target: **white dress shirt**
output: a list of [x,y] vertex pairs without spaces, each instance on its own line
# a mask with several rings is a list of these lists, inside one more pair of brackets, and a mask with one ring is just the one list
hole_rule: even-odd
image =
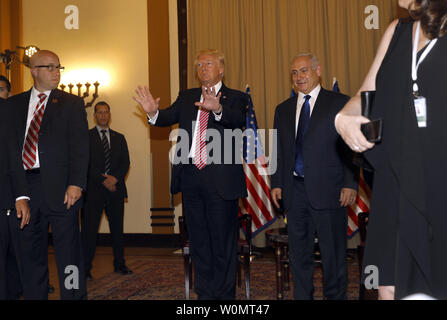
[[312,90],[309,94],[305,94],[301,92],[298,93],[297,106],[296,112],[295,133],[295,137],[297,133],[297,132],[300,114],[303,105],[305,101],[305,96],[310,94],[311,98],[309,99],[310,109],[310,116],[311,116],[317,99],[319,94],[321,90],[321,85],[318,85],[317,87]]
[[110,148],[111,148],[110,141],[110,131],[108,127],[107,128],[103,128],[98,125],[96,127],[98,131],[101,141],[102,141],[103,133],[100,131],[105,130],[106,130],[105,134],[108,141],[109,147]]

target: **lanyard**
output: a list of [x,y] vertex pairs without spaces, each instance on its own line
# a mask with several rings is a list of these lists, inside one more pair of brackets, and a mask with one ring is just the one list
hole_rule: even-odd
[[417,98],[418,94],[418,90],[419,90],[417,83],[417,79],[418,77],[417,72],[420,65],[425,59],[432,49],[436,43],[438,39],[431,40],[427,48],[423,53],[418,62],[417,59],[418,47],[420,35],[420,31],[421,27],[420,21],[418,21],[416,31],[413,47],[412,71],[413,87],[413,93]]

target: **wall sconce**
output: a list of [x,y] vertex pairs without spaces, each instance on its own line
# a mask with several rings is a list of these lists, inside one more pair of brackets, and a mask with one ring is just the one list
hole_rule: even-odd
[[11,67],[12,62],[17,62],[23,64],[28,67],[29,67],[29,63],[30,59],[34,54],[40,50],[38,47],[31,45],[30,46],[22,47],[18,46],[17,49],[21,49],[25,52],[24,53],[22,57],[15,51],[7,50],[4,51],[6,52],[0,52],[0,61],[1,63],[5,63],[6,69],[6,75],[9,81],[11,81],[10,69]]
[[[76,84],[77,89],[78,87],[77,94],[78,96],[85,100],[89,95],[89,90],[91,85],[88,81],[87,83],[83,84],[80,83]],[[95,91],[92,96],[92,100],[90,102],[86,103],[85,104],[85,108],[91,107],[95,101],[99,96],[98,92],[98,88],[100,84],[97,80],[93,85],[94,85],[95,89]],[[70,83],[67,85],[62,84],[59,86],[62,91],[66,91],[65,90],[68,86],[70,95],[71,94],[73,94],[73,89],[76,86]],[[82,95],[81,93],[81,89],[83,85],[85,85],[86,89],[84,93]]]

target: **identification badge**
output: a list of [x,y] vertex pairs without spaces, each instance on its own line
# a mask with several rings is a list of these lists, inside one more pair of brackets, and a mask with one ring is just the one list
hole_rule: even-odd
[[424,97],[419,96],[419,97],[414,99],[415,110],[417,119],[418,125],[419,128],[423,128],[427,127],[427,109],[426,98]]

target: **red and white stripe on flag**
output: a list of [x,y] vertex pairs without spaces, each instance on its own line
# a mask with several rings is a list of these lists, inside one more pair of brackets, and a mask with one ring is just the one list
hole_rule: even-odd
[[359,183],[358,192],[356,203],[348,208],[348,224],[347,233],[348,237],[352,237],[358,230],[358,214],[362,212],[369,212],[370,207],[371,189],[365,181],[363,173],[363,169],[360,169]]
[[258,158],[254,163],[248,164],[244,161],[243,166],[246,179],[248,198],[243,198],[240,202],[240,214],[249,213],[252,217],[252,232],[253,236],[267,227],[275,221],[274,210],[270,194],[270,181],[264,162]]

